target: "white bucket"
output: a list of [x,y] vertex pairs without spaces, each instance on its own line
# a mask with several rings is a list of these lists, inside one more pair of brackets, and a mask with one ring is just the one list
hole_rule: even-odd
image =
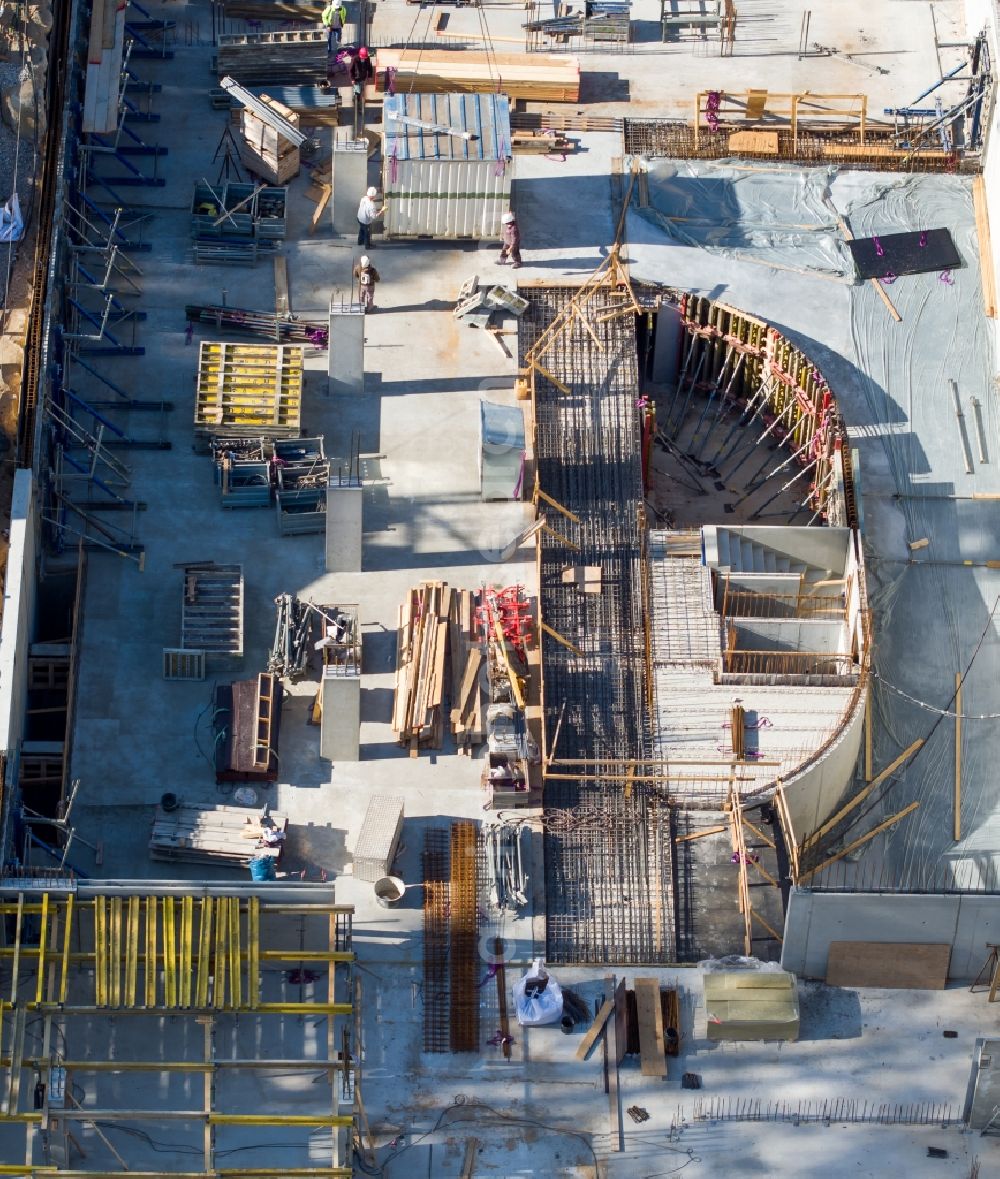
[[390,908],[396,906],[402,898],[405,892],[406,886],[402,879],[394,876],[388,876],[379,879],[374,885],[375,896],[379,905],[386,908]]

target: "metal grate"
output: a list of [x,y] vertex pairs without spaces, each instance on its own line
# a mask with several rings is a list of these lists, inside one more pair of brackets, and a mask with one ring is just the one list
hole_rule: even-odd
[[174,681],[200,681],[206,679],[206,651],[198,649],[191,650],[163,648],[163,679]]

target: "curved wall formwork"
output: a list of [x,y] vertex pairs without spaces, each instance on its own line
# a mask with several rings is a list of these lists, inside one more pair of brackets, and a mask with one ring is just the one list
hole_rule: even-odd
[[[535,502],[547,521],[538,538],[546,834],[547,954],[552,961],[650,962],[689,958],[705,952],[760,951],[748,902],[733,926],[698,931],[699,879],[710,887],[713,856],[732,880],[732,846],[742,847],[742,816],[773,825],[776,865],[755,864],[774,879],[798,873],[807,838],[830,816],[847,790],[861,745],[867,688],[868,640],[864,578],[847,435],[830,388],[811,360],[772,326],[722,304],[660,288],[632,289],[614,254],[581,289],[532,288],[521,334],[521,363],[534,406]],[[784,899],[776,886],[773,903],[758,914],[779,952]],[[576,565],[600,569],[600,591],[587,593],[563,573]],[[677,355],[673,370],[649,380],[652,355],[668,347]],[[656,479],[689,489],[669,506]],[[722,471],[710,457],[722,438],[730,450]],[[774,506],[801,526],[770,523]]]

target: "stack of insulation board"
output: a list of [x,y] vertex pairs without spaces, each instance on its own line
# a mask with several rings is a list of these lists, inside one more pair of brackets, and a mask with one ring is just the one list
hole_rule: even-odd
[[385,220],[385,238],[429,236],[448,239],[500,240],[502,215],[509,209],[513,171],[509,99],[503,94],[432,94],[426,93],[386,96],[383,109],[384,139],[383,187],[387,209]]
[[[244,107],[240,113],[240,129],[242,138],[239,147],[240,160],[249,171],[267,180],[271,185],[282,186],[299,174],[300,167],[300,148],[288,141],[251,109]],[[278,115],[297,128],[299,124],[299,114],[267,95],[260,95],[259,100]]]
[[796,977],[787,971],[743,970],[716,970],[706,972],[703,980],[708,1039],[717,1041],[734,1040],[797,1040],[799,1032],[799,1008]]
[[578,102],[580,91],[580,65],[576,57],[559,54],[498,54],[470,50],[378,49],[376,56],[376,81],[374,87],[369,86],[368,97],[375,99],[385,91],[386,70],[395,70],[395,93],[503,93],[511,98],[537,101]]
[[297,436],[300,430],[305,347],[298,345],[274,345],[203,341],[200,346],[194,424],[196,436],[206,441],[213,436],[263,432],[272,437]]
[[84,102],[81,127],[84,133],[109,133],[117,128],[119,121],[119,93],[124,44],[126,3],[122,0],[92,0],[91,8]]

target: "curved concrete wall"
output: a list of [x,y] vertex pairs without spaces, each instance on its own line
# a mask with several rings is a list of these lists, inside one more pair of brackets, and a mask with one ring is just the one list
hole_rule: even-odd
[[795,839],[799,845],[831,815],[844,794],[858,760],[864,729],[867,686],[859,695],[854,708],[833,743],[814,763],[784,783],[784,791]]

